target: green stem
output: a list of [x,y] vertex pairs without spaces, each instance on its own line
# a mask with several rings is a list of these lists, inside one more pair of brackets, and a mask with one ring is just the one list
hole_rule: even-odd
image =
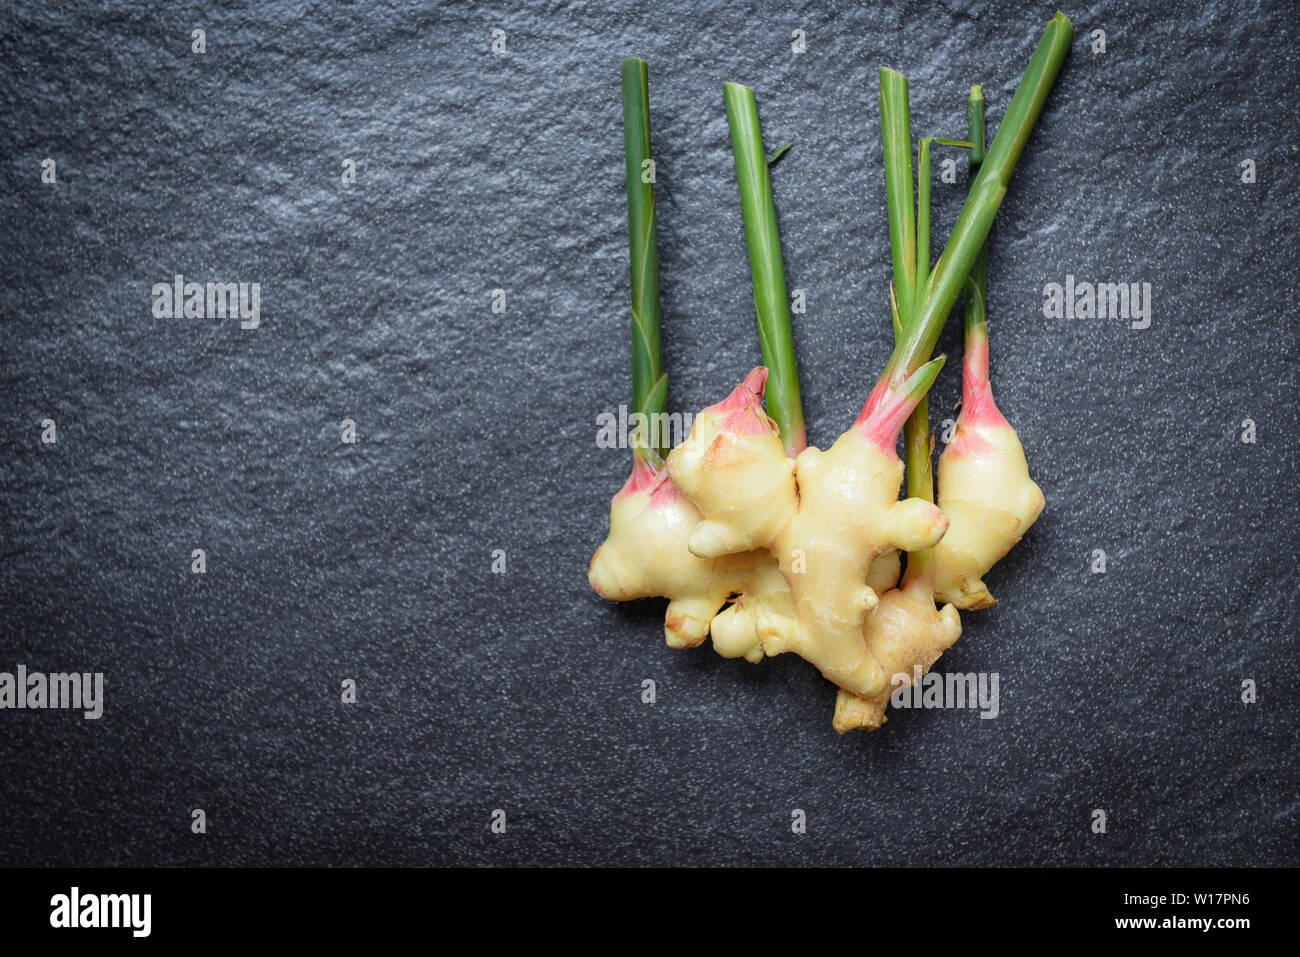
[[928,415],[928,398],[923,396],[904,426],[904,454],[907,496],[920,498],[934,502],[934,488],[932,470],[932,451]]
[[932,138],[921,138],[918,147],[917,219],[917,253],[917,288],[924,288],[928,280],[931,263],[931,182],[930,145]]
[[[904,427],[904,453],[908,496],[931,502],[935,500],[931,435],[928,416],[928,398],[922,398]],[[972,134],[968,142],[936,137],[921,138],[918,149],[917,240],[918,288],[924,288],[928,280],[930,261],[931,187],[931,142],[938,142],[944,145],[971,150],[978,148],[982,157],[983,149],[982,101],[981,99],[981,123],[978,144]],[[932,569],[933,549],[908,556],[909,570],[929,574]],[[984,253],[981,249],[979,264],[984,263]]]
[[[935,491],[932,454],[933,450],[928,414],[928,397],[922,397],[904,426],[904,455],[907,496],[935,502]],[[924,137],[918,143],[917,231],[917,283],[920,290],[927,284],[930,269],[931,197],[931,143],[936,141],[949,146],[973,150],[975,143],[935,137]],[[932,591],[934,580],[934,549],[926,549],[908,555],[906,583],[919,581]]]
[[649,421],[661,421],[666,408],[666,380],[661,365],[659,279],[655,193],[653,183],[647,182],[646,161],[652,160],[649,119],[647,64],[643,60],[629,56],[622,64],[622,81],[632,307],[631,314],[633,384],[633,411],[646,415]]
[[931,136],[920,139],[918,147],[918,174],[916,230],[917,289],[923,289],[927,283],[931,267],[931,143],[937,142],[947,146],[970,150],[974,144],[970,142]]
[[[904,458],[907,496],[934,502],[934,490],[928,408],[928,398],[923,396],[904,425]],[[919,143],[916,221],[916,239],[917,289],[923,288],[928,277],[930,260],[930,141],[924,137]],[[908,557],[908,570],[918,565],[918,558]]]
[[938,339],[942,327],[976,261],[1005,193],[1015,166],[1069,49],[1074,31],[1067,17],[1059,11],[1047,26],[1021,80],[954,227],[953,232],[924,289],[919,291],[919,301],[909,320],[905,312],[906,338],[895,350],[881,379],[894,386],[928,359]]
[[[894,279],[891,295],[896,347],[902,346],[902,331],[910,325],[915,311],[917,292],[927,284],[930,268],[931,220],[930,146],[934,140],[957,146],[969,146],[963,142],[932,137],[920,139],[918,151],[918,175],[913,206],[910,111],[907,79],[896,71],[883,68],[880,72],[880,96],[882,140]],[[934,490],[927,400],[923,397],[907,420],[904,430],[907,495],[934,501]]]
[[787,455],[795,456],[805,448],[806,438],[792,331],[788,295],[767,158],[765,154],[755,96],[750,88],[734,83],[724,83],[724,97],[733,148],[751,270],[762,359],[769,372],[766,393],[767,412],[777,424]]
[[[986,333],[985,318],[985,307],[987,299],[987,243],[982,245],[970,274],[974,287],[973,291],[968,289],[965,298],[964,329],[967,339],[974,334]],[[980,86],[971,86],[968,102],[968,138],[973,145],[968,161],[970,187],[973,188],[985,157],[985,102]]]
[[[900,73],[886,68],[880,70],[881,131],[894,281],[891,290],[891,307],[897,347],[910,321],[920,280],[920,250],[924,250],[925,268],[928,272],[929,226],[929,202],[928,175],[921,181],[914,206],[910,110],[907,79]],[[903,427],[908,496],[923,494],[928,481],[933,496],[929,449],[928,404],[923,396]],[[922,141],[921,163],[928,171],[928,143]]]
[[895,291],[904,327],[909,325],[917,289],[916,222],[914,199],[909,97],[907,80],[901,73],[887,68],[879,70],[880,90],[881,130]]
[[[934,489],[931,441],[928,414],[928,399],[923,397],[904,426],[904,455],[908,496],[934,502]],[[925,287],[930,268],[931,223],[931,143],[936,141],[946,145],[962,148],[970,148],[972,143],[936,137],[921,138],[918,145],[916,225],[916,247],[915,258],[918,290]],[[899,331],[900,322],[895,316],[895,345],[903,338]],[[919,564],[924,565],[925,559],[909,558],[909,567]]]

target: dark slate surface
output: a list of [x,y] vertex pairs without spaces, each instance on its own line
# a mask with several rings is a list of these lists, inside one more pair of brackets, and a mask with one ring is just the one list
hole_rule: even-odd
[[[1000,673],[1002,714],[898,713],[880,733],[839,737],[829,728],[834,689],[797,658],[753,666],[662,645],[659,602],[616,608],[591,595],[584,574],[628,457],[595,447],[595,416],[627,399],[625,246],[618,61],[631,53],[649,60],[660,201],[666,356],[673,408],[693,410],[718,398],[757,361],[745,254],[719,84],[731,78],[756,87],[769,142],[796,141],[774,176],[790,283],[809,297],[796,329],[811,438],[825,445],[851,420],[887,353],[887,238],[874,71],[886,63],[909,73],[917,133],[961,134],[967,84],[982,82],[997,121],[1051,7],[1009,2],[911,5],[690,3],[618,4],[114,4],[8,4],[0,11],[2,180],[0,669],[105,671],[107,704],[100,722],[53,712],[0,712],[0,862],[8,864],[1297,864],[1296,448],[1297,18],[1292,3],[1100,4],[1072,9],[1077,41],[994,229],[990,299],[996,386],[1050,502],[1046,515],[991,579],[1004,604],[968,622],[944,669]],[[153,318],[150,288],[179,272],[194,279],[262,282],[262,323]],[[1152,283],[1153,324],[1043,318],[1043,286],[1066,277]],[[936,218],[946,233],[965,188],[935,182]],[[951,410],[960,385],[945,374],[934,407]],[[358,422],[358,445],[338,442],[343,417]],[[208,551],[207,575],[189,573],[191,549]],[[209,834],[189,833],[194,807],[208,812]],[[342,679],[358,681],[359,704],[340,703]],[[1108,812],[1109,834],[1090,833],[1092,809]],[[193,27],[207,30],[207,54],[190,54]],[[44,418],[57,421],[58,445],[39,443]],[[40,183],[43,158],[57,160],[58,184]],[[644,678],[658,682],[658,703],[639,703]],[[790,833],[794,808],[808,812],[808,834]],[[356,186],[339,181],[344,158],[358,162]],[[1239,162],[1255,160],[1259,182],[1241,184]],[[494,548],[507,550],[507,574],[490,574]],[[1108,554],[1107,574],[1088,572],[1094,548]],[[494,808],[507,811],[507,834],[489,832]],[[1245,678],[1258,683],[1258,704],[1239,701]],[[490,311],[492,289],[507,290],[507,313]],[[1104,56],[1087,46],[1095,28],[1108,34]],[[494,28],[506,30],[506,54],[489,51]],[[807,53],[790,52],[792,30],[806,31]]]

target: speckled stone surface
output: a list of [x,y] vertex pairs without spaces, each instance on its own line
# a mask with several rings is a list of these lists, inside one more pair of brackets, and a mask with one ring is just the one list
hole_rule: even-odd
[[[743,234],[721,96],[724,79],[755,87],[769,143],[795,142],[773,174],[789,280],[808,300],[795,325],[811,441],[825,445],[851,421],[888,352],[888,251],[875,70],[889,64],[911,78],[914,132],[961,135],[968,84],[982,83],[994,126],[1052,8],[1033,4],[669,3],[640,6],[527,2],[504,4],[6,4],[0,12],[0,386],[0,669],[104,671],[106,704],[98,722],[64,712],[0,711],[0,864],[705,864],[1297,864],[1297,521],[1297,15],[1292,3],[1099,4],[1071,8],[1076,40],[991,236],[990,309],[995,388],[1049,500],[1046,515],[989,580],[1002,605],[972,616],[941,670],[1000,674],[1000,712],[898,712],[881,732],[838,737],[830,726],[834,689],[798,658],[749,664],[663,646],[661,601],[616,607],[593,596],[584,575],[629,458],[596,446],[596,416],[629,399],[619,58],[647,59],[659,190],[665,357],[672,409],[694,410],[721,397],[758,359]],[[155,318],[150,289],[178,273],[192,280],[261,282],[261,321]],[[1067,279],[1151,283],[1152,323],[1043,317],[1043,287]],[[941,182],[935,165],[936,234],[947,235],[966,186]],[[954,407],[960,378],[949,371],[935,388],[936,418]],[[192,809],[206,810],[208,834],[191,834]],[[357,444],[340,443],[342,419],[357,422]],[[56,421],[57,445],[41,444],[42,420]],[[194,548],[206,550],[207,574],[190,573]],[[357,681],[358,703],[341,703],[343,680]],[[807,834],[791,833],[793,810],[807,812]],[[206,53],[191,53],[193,28],[206,30]],[[656,681],[657,702],[641,703],[642,680]],[[939,350],[959,355],[955,324]]]

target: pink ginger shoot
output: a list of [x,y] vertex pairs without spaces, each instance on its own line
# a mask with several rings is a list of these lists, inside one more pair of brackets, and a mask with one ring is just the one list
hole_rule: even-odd
[[883,454],[897,458],[896,448],[899,435],[907,419],[933,383],[945,361],[942,356],[923,365],[906,378],[890,364],[867,399],[852,429],[860,437],[876,446]]
[[763,435],[776,430],[775,423],[766,415],[762,403],[769,374],[767,367],[759,366],[754,368],[726,399],[702,411],[701,415],[719,415],[723,417],[718,430],[738,436]]

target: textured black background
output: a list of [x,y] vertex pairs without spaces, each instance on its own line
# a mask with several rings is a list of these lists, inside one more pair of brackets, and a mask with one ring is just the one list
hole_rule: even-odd
[[[875,77],[882,64],[909,74],[916,134],[961,135],[967,85],[983,83],[994,127],[1052,8],[1035,4],[575,4],[6,4],[0,13],[2,181],[0,669],[105,671],[107,708],[99,722],[60,712],[0,712],[0,862],[7,864],[857,863],[934,864],[1297,864],[1296,464],[1297,17],[1292,3],[1099,4],[1071,9],[1077,40],[1014,180],[992,236],[990,305],[995,386],[1049,501],[1045,516],[990,580],[1002,605],[972,616],[941,669],[1000,673],[1002,716],[984,722],[973,712],[897,712],[881,732],[838,737],[830,727],[834,688],[792,656],[754,666],[662,645],[662,601],[617,608],[591,594],[584,574],[629,459],[595,445],[595,416],[628,400],[628,297],[618,60],[634,53],[650,62],[670,407],[694,410],[722,396],[757,360],[748,271],[721,94],[727,78],[755,87],[769,143],[796,142],[773,174],[790,285],[809,297],[796,328],[811,441],[825,445],[851,421],[888,352],[888,249]],[[180,272],[190,279],[262,282],[262,325],[152,317],[150,287]],[[1066,277],[1153,283],[1153,325],[1042,318],[1042,287]],[[936,233],[945,236],[966,187],[937,182]],[[960,389],[953,372],[940,379],[932,408],[949,415]],[[342,418],[357,420],[360,444],[339,444]],[[360,703],[340,704],[340,681],[358,680]],[[208,574],[189,573],[191,549],[207,549]],[[38,442],[43,418],[58,422],[57,446]],[[189,833],[194,807],[207,810],[209,834]],[[1092,809],[1108,811],[1109,834],[1090,833]],[[1259,683],[1258,705],[1238,700],[1243,678]],[[43,158],[58,161],[58,185],[40,183]],[[508,574],[490,574],[493,548],[508,552]],[[790,834],[793,808],[808,812],[808,834]],[[190,54],[193,27],[207,30],[207,54]],[[507,834],[489,833],[492,809],[507,810]],[[1239,162],[1256,160],[1258,183],[1241,184]],[[1087,570],[1095,548],[1109,555],[1105,576]],[[343,159],[358,162],[358,184],[340,183]],[[658,682],[658,703],[639,702],[644,678]],[[507,54],[489,51],[493,28],[507,31]],[[1257,422],[1257,444],[1238,440],[1245,417]],[[1087,46],[1094,28],[1108,34],[1104,56]],[[507,313],[489,309],[496,287],[507,289]],[[791,53],[792,30],[807,32],[807,53]]]

